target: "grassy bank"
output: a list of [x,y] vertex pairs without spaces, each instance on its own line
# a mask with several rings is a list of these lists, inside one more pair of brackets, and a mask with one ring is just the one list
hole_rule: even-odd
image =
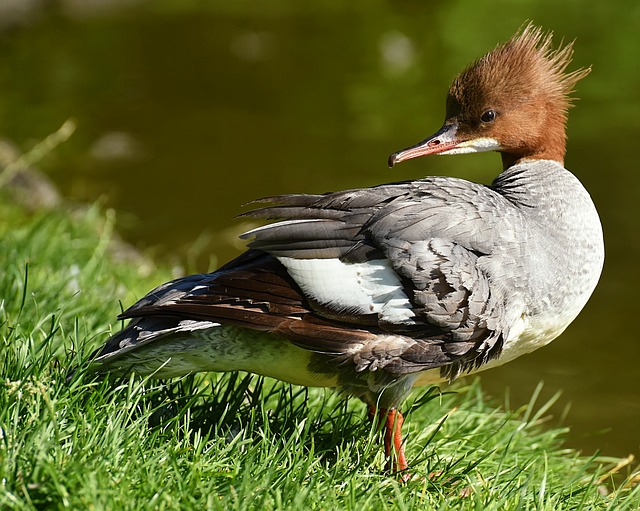
[[157,284],[170,278],[169,269],[128,261],[118,262],[112,251],[112,218],[95,207],[75,214],[64,210],[30,214],[2,199],[0,209],[0,509],[358,509],[572,510],[589,509],[640,509],[640,488],[619,472],[612,478],[619,460],[583,457],[560,446],[566,430],[544,428],[545,407],[534,403],[522,410],[507,412],[487,404],[477,383],[443,395],[431,391],[409,404],[406,426],[407,453],[416,477],[404,486],[386,475],[376,432],[369,426],[364,406],[355,401],[347,403],[328,391],[303,389],[244,375],[201,375],[169,382],[143,381],[138,379],[97,381],[80,369],[68,379],[69,369],[81,364],[118,324],[114,320],[121,300],[126,306]]

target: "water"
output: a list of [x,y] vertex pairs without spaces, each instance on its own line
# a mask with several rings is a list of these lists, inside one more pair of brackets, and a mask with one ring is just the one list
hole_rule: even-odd
[[390,153],[422,139],[441,125],[448,82],[463,66],[509,36],[527,19],[576,41],[575,67],[593,65],[593,73],[577,86],[580,100],[570,114],[567,167],[574,170],[592,193],[606,230],[607,260],[601,283],[583,313],[562,337],[544,349],[482,375],[484,387],[499,400],[504,400],[506,387],[512,408],[527,402],[539,380],[545,380],[544,396],[564,391],[555,413],[572,403],[564,423],[573,427],[568,444],[590,454],[597,450],[614,455],[638,454],[640,417],[638,362],[640,343],[632,321],[639,304],[637,293],[640,246],[637,224],[640,188],[634,151],[640,131],[640,68],[635,64],[639,48],[640,5],[632,0],[596,4],[585,10],[579,3],[521,2],[517,9],[494,0],[479,4],[473,1],[372,3],[362,0],[343,5],[316,1],[312,6],[288,0],[259,5],[249,3],[157,1],[85,4],[67,0],[45,9],[37,2],[26,2],[20,16],[0,10],[0,133],[26,149],[73,116],[78,126],[75,136],[42,165],[67,196],[84,202],[99,199],[119,212],[119,231],[129,240],[158,257],[205,272],[242,251],[236,235],[250,227],[246,221],[234,219],[244,203],[261,196],[291,192],[315,193],[433,175],[452,175],[489,183],[501,167],[496,154],[419,159],[388,170],[385,160]]

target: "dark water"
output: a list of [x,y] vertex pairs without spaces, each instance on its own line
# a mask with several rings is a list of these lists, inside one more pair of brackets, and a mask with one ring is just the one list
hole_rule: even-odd
[[601,282],[584,312],[561,338],[540,351],[483,374],[483,386],[501,401],[508,386],[511,406],[526,404],[539,380],[545,382],[544,396],[564,391],[555,414],[571,403],[565,423],[573,428],[569,446],[616,455],[638,454],[640,422],[640,336],[632,319],[638,314],[640,181],[635,151],[640,133],[640,3],[633,0],[595,3],[540,1],[519,2],[517,8],[501,1],[397,2],[216,2],[118,2],[94,11],[81,2],[66,0],[43,7],[39,2],[26,2],[20,13],[0,10],[0,136],[13,140],[23,151],[73,117],[77,124],[76,135],[42,165],[70,198],[88,201],[101,199],[119,212],[119,230],[130,240],[161,258],[205,270],[238,254],[242,247],[235,239],[248,225],[233,218],[251,198],[289,192],[320,192],[434,175],[452,175],[489,183],[501,167],[496,154],[425,158],[388,170],[386,156],[432,133],[443,121],[445,92],[452,77],[466,64],[509,36],[527,19],[555,31],[558,38],[576,39],[575,67],[593,65],[593,73],[578,86],[579,101],[570,116],[567,164],[589,188],[601,213],[607,245],[607,262]]

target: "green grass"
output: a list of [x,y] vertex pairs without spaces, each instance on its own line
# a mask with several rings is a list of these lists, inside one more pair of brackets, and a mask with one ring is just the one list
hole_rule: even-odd
[[449,393],[427,392],[408,404],[404,431],[414,479],[405,485],[386,474],[378,434],[369,423],[364,406],[321,389],[305,389],[242,374],[225,375],[205,374],[164,382],[136,378],[96,380],[81,369],[70,375],[70,368],[79,366],[118,324],[119,299],[126,305],[171,275],[166,267],[140,272],[136,263],[116,262],[111,252],[113,218],[96,207],[80,212],[57,211],[28,215],[4,199],[0,206],[0,509],[19,510],[44,509],[195,509],[450,510],[638,510],[640,502],[637,473],[611,477],[619,460],[583,457],[560,446],[567,430],[543,427],[548,406],[532,404],[519,411],[504,411],[487,403],[477,382]]

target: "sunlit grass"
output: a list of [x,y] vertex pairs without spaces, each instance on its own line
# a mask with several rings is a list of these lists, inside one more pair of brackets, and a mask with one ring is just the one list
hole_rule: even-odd
[[619,459],[585,458],[561,446],[566,430],[544,428],[547,405],[532,403],[520,411],[504,411],[487,404],[477,383],[442,394],[432,391],[407,404],[406,441],[414,478],[406,485],[385,473],[378,434],[367,420],[365,406],[320,389],[305,389],[242,374],[222,375],[206,374],[165,382],[135,378],[96,380],[81,365],[117,324],[118,300],[128,305],[154,285],[171,278],[167,269],[139,272],[135,263],[116,263],[111,256],[112,218],[94,207],[82,212],[49,212],[30,216],[5,201],[0,204],[0,441],[0,509],[358,509],[570,510],[591,509],[637,510],[640,506],[640,490]]

